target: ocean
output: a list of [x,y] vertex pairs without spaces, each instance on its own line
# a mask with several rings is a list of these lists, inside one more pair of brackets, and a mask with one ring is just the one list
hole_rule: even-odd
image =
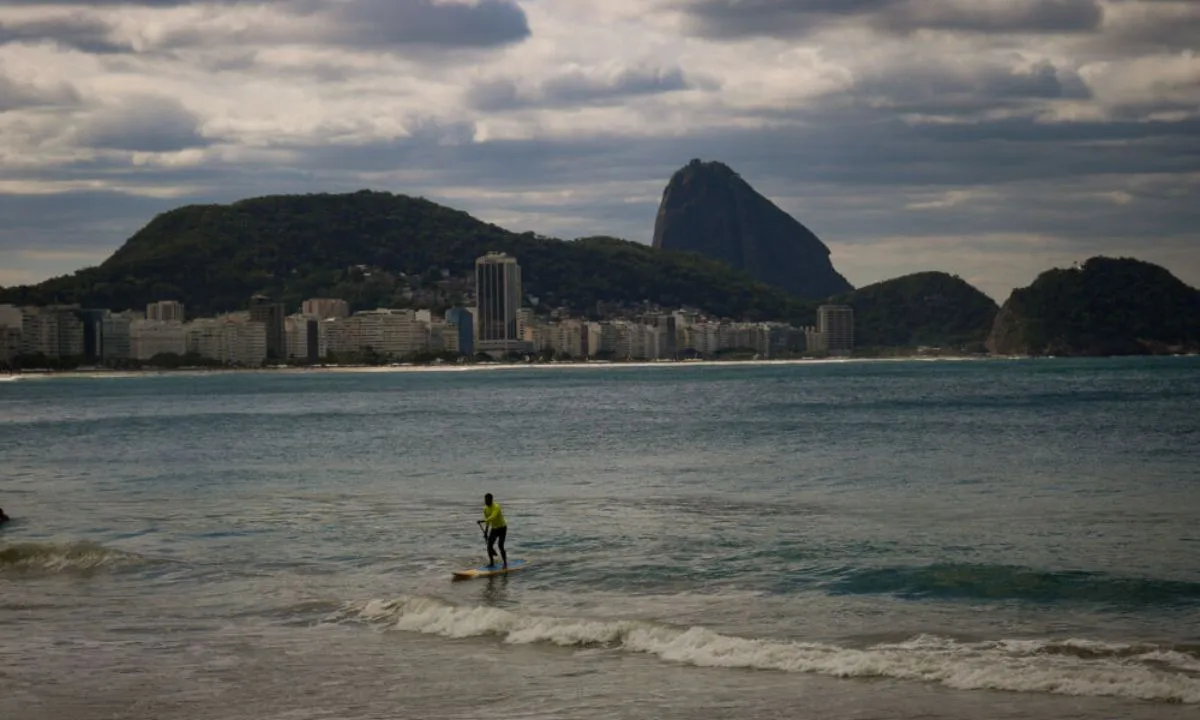
[[[7,720],[465,718],[1196,718],[1200,713],[1200,357],[1147,359],[907,361],[517,368],[402,372],[258,372],[26,378],[0,383],[0,505],[14,520],[0,529],[0,716]],[[508,553],[531,564],[506,576],[452,583],[451,573],[487,560],[478,526],[484,492],[494,493],[508,520]]]

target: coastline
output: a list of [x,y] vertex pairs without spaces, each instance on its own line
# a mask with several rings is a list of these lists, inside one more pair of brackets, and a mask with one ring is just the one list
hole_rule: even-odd
[[[1078,358],[1070,356],[988,355],[925,355],[916,354],[881,357],[839,357],[736,360],[580,361],[527,363],[517,362],[420,364],[284,366],[253,368],[211,368],[193,367],[120,370],[114,369],[32,370],[0,373],[0,382],[45,378],[90,379],[111,379],[165,376],[199,376],[237,374],[321,374],[469,372],[508,371],[527,369],[639,369],[673,367],[748,367],[923,362],[984,362],[1041,361]],[[1197,354],[1103,357],[1197,357]]]
[[602,369],[684,367],[744,367],[916,362],[953,362],[1011,360],[1026,359],[1020,356],[957,355],[953,356],[908,355],[883,357],[843,357],[733,360],[546,362],[541,363],[505,362],[458,364],[418,364],[283,366],[256,368],[166,368],[125,370],[113,369],[34,370],[0,374],[0,382],[42,378],[125,378],[159,376],[244,374],[385,373],[455,372],[473,372],[530,369]]

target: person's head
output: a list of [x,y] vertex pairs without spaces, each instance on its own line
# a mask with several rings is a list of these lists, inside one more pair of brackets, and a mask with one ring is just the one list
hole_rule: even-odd
[[490,493],[486,493],[484,499],[485,505],[490,506],[493,504],[493,495]]

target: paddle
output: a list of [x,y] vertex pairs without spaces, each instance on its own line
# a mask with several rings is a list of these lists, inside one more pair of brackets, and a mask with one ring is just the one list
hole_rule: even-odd
[[[485,552],[486,552],[488,537],[486,526],[485,527],[486,521],[484,520],[477,520],[477,523],[480,528],[484,538],[485,544]],[[491,563],[491,560],[489,556],[489,563]]]

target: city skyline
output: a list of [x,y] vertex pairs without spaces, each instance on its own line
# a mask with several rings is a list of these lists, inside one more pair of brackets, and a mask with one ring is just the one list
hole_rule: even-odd
[[297,313],[288,314],[286,305],[258,293],[247,300],[248,309],[211,317],[188,318],[183,304],[165,299],[147,304],[145,311],[84,308],[77,306],[0,306],[0,362],[9,363],[21,357],[72,359],[94,364],[126,360],[148,362],[167,357],[197,356],[226,365],[248,367],[297,362],[314,363],[378,359],[397,361],[425,354],[463,357],[484,353],[496,358],[548,353],[560,359],[675,360],[742,349],[764,358],[807,353],[846,355],[854,349],[853,310],[846,306],[821,305],[818,309],[818,326],[799,328],[783,323],[742,322],[711,318],[696,310],[648,311],[639,319],[585,320],[554,309],[547,318],[524,306],[519,259],[496,251],[477,258],[473,306],[448,308],[440,318],[429,309],[379,308],[351,312],[346,300],[335,298],[310,298],[301,302]]

